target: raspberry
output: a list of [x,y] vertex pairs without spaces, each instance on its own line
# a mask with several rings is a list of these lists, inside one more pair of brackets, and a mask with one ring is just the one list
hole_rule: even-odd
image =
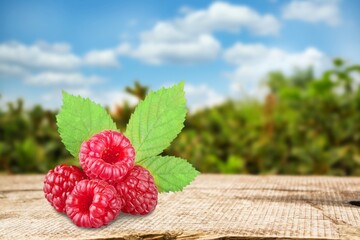
[[44,179],[44,185],[43,189],[46,198],[51,204],[58,212],[65,212],[65,205],[66,199],[69,194],[73,189],[76,184],[80,181],[87,178],[85,174],[83,173],[81,169],[75,166],[69,166],[65,164],[61,164],[48,172]]
[[134,166],[135,151],[130,142],[124,135],[116,131],[106,130],[92,136],[89,140],[82,143],[79,155],[80,163],[86,174],[93,179],[101,179],[113,183],[117,181],[121,181],[126,175],[130,169]]
[[77,226],[89,228],[97,228],[107,224],[118,216],[121,210],[121,199],[116,190],[113,186],[102,180],[95,179],[93,180],[83,180],[78,183],[68,197],[66,204],[66,212],[69,217]]
[[158,196],[158,192],[157,188],[154,183],[154,180],[150,172],[142,167],[137,165],[132,169],[124,180],[120,182],[115,185],[118,192],[122,199],[122,205],[123,203],[122,211],[125,213],[129,213],[135,215],[139,214],[144,215],[149,213],[154,210],[157,204]]

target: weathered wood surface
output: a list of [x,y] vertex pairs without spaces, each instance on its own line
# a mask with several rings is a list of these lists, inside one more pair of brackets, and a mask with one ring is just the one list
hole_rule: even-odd
[[0,239],[151,239],[223,239],[227,237],[231,239],[360,239],[360,207],[349,205],[348,200],[360,200],[360,178],[312,177],[299,177],[216,175],[201,175],[188,187],[183,192],[160,194],[157,209],[151,214],[147,216],[136,216],[122,215],[108,226],[100,229],[81,229],[72,224],[65,215],[56,213],[43,197],[42,186],[43,176],[0,176]]

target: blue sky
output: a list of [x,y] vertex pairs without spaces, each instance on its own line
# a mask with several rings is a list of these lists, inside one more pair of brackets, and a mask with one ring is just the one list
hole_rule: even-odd
[[136,100],[123,91],[124,87],[132,84],[137,79],[154,90],[185,79],[188,104],[192,110],[221,103],[227,98],[251,97],[262,98],[268,90],[260,83],[268,71],[279,70],[289,73],[296,67],[306,67],[312,64],[316,72],[320,72],[329,67],[332,57],[341,57],[353,63],[360,63],[360,1],[322,0],[305,1],[301,0],[279,1],[273,0],[241,1],[31,1],[0,1],[0,92],[2,96],[0,106],[19,97],[25,98],[28,107],[39,103],[48,108],[58,108],[61,104],[61,89],[90,98],[103,104],[112,106],[126,100],[135,104]]

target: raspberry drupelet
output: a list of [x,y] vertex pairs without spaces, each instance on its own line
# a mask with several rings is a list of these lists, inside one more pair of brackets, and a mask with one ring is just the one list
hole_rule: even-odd
[[67,197],[72,190],[78,182],[84,179],[87,179],[87,177],[81,169],[75,166],[69,166],[65,164],[62,164],[57,166],[52,170],[48,172],[44,179],[44,185],[43,189],[46,198],[51,204],[58,212],[65,212],[65,204]]
[[83,180],[78,183],[68,197],[66,201],[66,213],[75,224],[80,227],[93,228],[97,228],[107,224],[118,216],[121,210],[122,201],[115,188],[110,184],[102,180],[95,179],[93,180]]
[[94,179],[101,179],[113,183],[121,181],[132,168],[134,165],[135,151],[128,138],[119,132],[110,130],[106,130],[92,136],[89,140],[83,142],[80,148],[79,159],[82,167],[89,178]]
[[114,185],[122,199],[122,212],[131,214],[136,215],[145,215],[153,211],[157,205],[158,197],[158,191],[153,178],[149,171],[144,168],[140,166],[136,165],[128,174],[126,178],[122,181]]

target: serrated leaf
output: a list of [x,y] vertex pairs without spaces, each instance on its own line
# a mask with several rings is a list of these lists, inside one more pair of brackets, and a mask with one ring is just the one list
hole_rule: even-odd
[[154,157],[148,158],[141,161],[140,165],[144,167],[149,170],[153,177],[158,188],[159,192],[172,192],[181,191],[185,187],[192,182],[199,173],[190,163],[183,159],[170,156],[156,156]]
[[56,118],[57,120],[58,131],[63,142],[66,148],[74,157],[78,157],[80,146],[82,142],[90,138],[94,134],[106,129],[113,130],[117,130],[116,125],[103,107],[87,98],[86,99],[79,96],[74,96],[63,91],[63,104],[59,113]]
[[139,163],[145,159],[160,154],[164,149],[168,147],[173,140],[180,132],[184,125],[183,124],[186,114],[186,102],[184,94],[184,81],[170,88],[163,88],[155,92],[150,92],[144,101],[140,102],[131,117],[125,134],[130,140],[136,151],[136,162]]

